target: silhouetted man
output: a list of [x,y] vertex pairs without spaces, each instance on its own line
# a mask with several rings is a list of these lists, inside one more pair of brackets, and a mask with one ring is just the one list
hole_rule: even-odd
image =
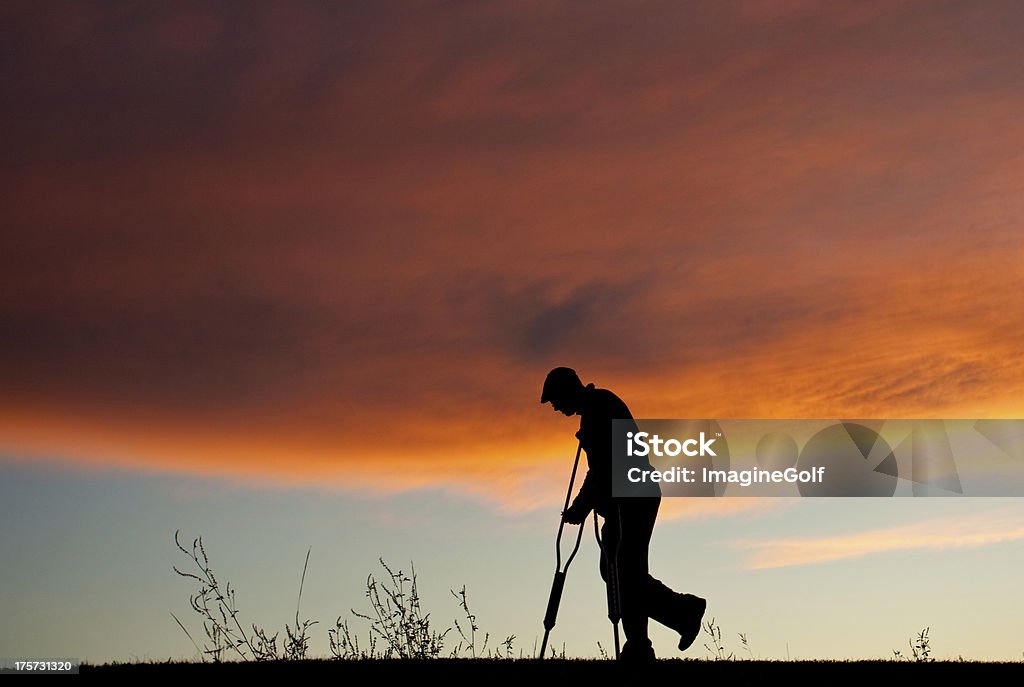
[[555,410],[568,416],[581,415],[580,428],[577,435],[587,456],[588,471],[578,494],[563,515],[564,522],[582,525],[592,509],[603,517],[602,536],[604,547],[600,561],[601,574],[607,583],[609,562],[605,554],[615,560],[617,554],[620,605],[623,630],[627,640],[621,652],[621,660],[651,661],[656,657],[648,635],[648,617],[680,633],[679,650],[684,650],[692,644],[699,632],[706,605],[705,599],[692,595],[676,593],[648,573],[648,548],[661,500],[660,489],[654,484],[652,496],[612,498],[612,419],[634,419],[624,402],[609,390],[595,388],[594,384],[583,385],[575,371],[561,366],[549,371],[543,386],[541,403],[550,402]]

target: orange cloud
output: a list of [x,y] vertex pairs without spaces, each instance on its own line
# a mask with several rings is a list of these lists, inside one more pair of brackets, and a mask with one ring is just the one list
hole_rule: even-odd
[[1010,417],[1024,415],[1024,307],[1019,154],[1024,138],[1015,9],[881,3],[848,8],[793,4],[651,3],[649,12],[609,4],[582,15],[568,7],[494,4],[411,9],[393,17],[378,5],[288,9],[258,6],[241,19],[213,10],[152,9],[129,22],[102,7],[89,8],[75,33],[56,35],[46,9],[9,11],[3,24],[16,33],[2,112],[11,143],[0,168],[0,371],[0,452],[33,460],[61,459],[83,467],[185,472],[237,480],[375,490],[450,487],[514,510],[557,502],[575,425],[536,403],[544,372],[563,363],[620,394],[639,417]]

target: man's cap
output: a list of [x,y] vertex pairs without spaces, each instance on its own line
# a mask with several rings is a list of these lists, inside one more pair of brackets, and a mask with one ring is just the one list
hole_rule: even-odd
[[574,369],[566,367],[556,367],[547,374],[543,387],[540,401],[542,404],[548,402],[553,398],[559,398],[564,397],[567,393],[583,385]]

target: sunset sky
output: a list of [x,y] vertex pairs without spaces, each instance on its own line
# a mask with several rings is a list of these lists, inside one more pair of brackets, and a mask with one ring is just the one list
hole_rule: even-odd
[[[172,535],[205,536],[216,570],[236,585],[243,614],[275,629],[290,621],[306,549],[313,546],[302,610],[316,619],[314,651],[326,654],[326,628],[364,605],[363,584],[380,556],[401,566],[413,560],[437,622],[459,616],[448,588],[466,585],[482,628],[530,651],[541,627],[576,423],[537,403],[545,371],[560,364],[621,395],[637,418],[1024,418],[1024,41],[1024,6],[1016,2],[780,2],[55,2],[1,4],[0,330],[0,656],[66,656],[101,661],[195,656],[170,611],[196,631]],[[735,499],[666,499],[652,545],[651,572],[671,586],[703,595],[735,649],[742,631],[763,658],[886,657],[927,625],[938,656],[1021,659],[1024,633],[1024,502],[1014,499]],[[588,528],[553,640],[577,656],[611,645],[592,534]],[[667,629],[652,634],[659,656],[678,656]],[[684,656],[704,656],[701,639]]]

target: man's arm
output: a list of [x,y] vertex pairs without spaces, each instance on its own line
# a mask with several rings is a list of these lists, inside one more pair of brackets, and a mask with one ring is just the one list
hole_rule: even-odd
[[[564,515],[565,521],[571,524],[581,524],[593,508],[595,504],[595,490],[597,481],[592,470],[588,467],[583,483],[571,505]],[[589,434],[584,428],[582,421],[580,429],[576,434],[582,449],[587,453],[589,465],[591,452],[593,448]]]
[[593,508],[594,500],[594,489],[595,481],[592,477],[592,472],[588,469],[585,479],[576,497],[570,506],[563,515],[564,520],[568,523],[573,524],[582,524]]

